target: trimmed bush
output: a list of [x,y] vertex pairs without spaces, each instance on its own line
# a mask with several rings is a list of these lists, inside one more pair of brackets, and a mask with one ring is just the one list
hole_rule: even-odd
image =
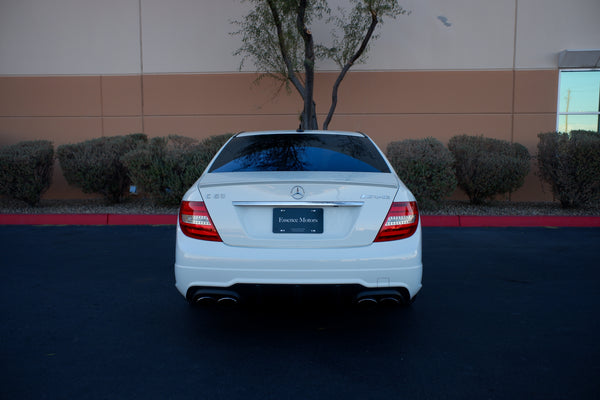
[[121,160],[122,156],[135,149],[140,145],[147,142],[147,138],[145,134],[138,133],[124,136],[104,137],[74,144],[60,145],[57,150],[57,154],[64,176],[68,183],[79,188],[86,193],[100,193],[109,203],[117,203],[121,202],[131,183],[126,167]]
[[539,134],[538,153],[538,166],[541,179],[551,185],[554,196],[558,199],[564,208],[569,208],[583,206],[600,200],[600,134],[592,131],[575,131],[569,133],[552,132]]
[[461,135],[452,137],[449,142],[448,147],[455,159],[455,168],[458,185],[468,196],[472,204],[481,204],[499,194],[515,191],[523,185],[525,176],[530,172],[530,155],[527,149],[521,144],[478,136]]
[[145,145],[127,154],[123,159],[128,168],[132,182],[144,192],[150,195],[155,202],[167,205],[178,205],[185,193],[200,176],[212,158],[220,148],[232,135],[226,135],[212,136],[201,142],[184,136],[170,135],[172,136],[155,138]]
[[208,164],[220,149],[234,134],[226,133],[228,134],[214,135],[202,140],[201,144],[203,152],[202,156],[202,160],[203,164],[202,170],[204,170]]
[[54,158],[54,150],[51,141],[26,141],[0,148],[0,194],[8,196],[15,199],[21,200],[33,206],[38,204],[42,195],[49,187],[51,183]]
[[439,140],[430,137],[425,139],[396,141],[388,144],[387,149],[387,157],[401,179],[415,196],[421,205],[428,207],[451,195],[457,184],[453,167],[454,158],[450,152]]

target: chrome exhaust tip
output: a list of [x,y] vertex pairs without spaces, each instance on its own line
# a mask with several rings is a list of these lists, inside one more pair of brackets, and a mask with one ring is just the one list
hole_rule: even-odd
[[394,306],[399,305],[402,303],[398,297],[386,296],[385,297],[381,297],[378,302],[381,306]]
[[374,307],[377,305],[377,301],[373,298],[367,297],[362,297],[357,300],[357,304],[361,307],[368,308]]
[[401,290],[391,289],[373,289],[358,293],[355,299],[355,302],[362,307],[363,306],[373,307],[377,305],[384,307],[392,307],[407,304],[407,302]]
[[217,300],[214,297],[205,295],[201,295],[194,298],[194,303],[198,305],[206,306],[210,306],[211,305],[216,304]]
[[231,307],[232,307],[238,304],[238,299],[235,297],[227,296],[226,296],[219,298],[217,301],[218,305],[222,306]]
[[217,305],[227,307],[229,307],[237,305],[239,301],[239,296],[236,292],[228,290],[213,288],[198,288],[192,293],[190,303],[199,306],[212,306]]

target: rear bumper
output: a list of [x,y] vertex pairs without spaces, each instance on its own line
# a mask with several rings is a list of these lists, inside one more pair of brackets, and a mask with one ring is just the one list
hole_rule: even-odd
[[282,284],[271,285],[259,284],[237,284],[227,288],[203,287],[190,287],[185,298],[192,304],[197,305],[208,306],[217,304],[227,306],[234,305],[238,303],[260,305],[271,305],[275,306],[295,304],[318,305],[319,307],[329,305],[340,305],[353,303],[370,307],[377,304],[386,305],[410,304],[412,300],[408,291],[405,287],[393,288],[365,288],[360,285],[314,285],[304,284],[300,285]]
[[189,238],[178,231],[175,268],[176,287],[183,296],[187,296],[190,288],[201,287],[229,288],[240,284],[261,285],[358,285],[364,288],[405,288],[412,299],[421,288],[422,273],[421,250],[421,233],[419,228],[415,234],[409,238],[392,242],[374,243],[368,246],[330,249],[278,249],[231,247],[219,242],[207,242]]

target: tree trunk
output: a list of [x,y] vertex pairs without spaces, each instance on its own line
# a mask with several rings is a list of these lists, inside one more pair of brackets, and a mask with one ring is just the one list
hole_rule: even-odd
[[314,43],[312,33],[307,27],[305,22],[307,4],[307,0],[300,0],[298,4],[296,24],[297,28],[303,39],[305,47],[305,52],[304,65],[305,73],[304,110],[302,116],[302,121],[301,126],[302,130],[313,130],[318,129],[316,118],[316,106],[313,99],[314,87],[314,72],[315,62]]

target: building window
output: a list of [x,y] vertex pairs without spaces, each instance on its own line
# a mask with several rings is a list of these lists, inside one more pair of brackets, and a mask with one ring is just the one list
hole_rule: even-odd
[[570,132],[574,130],[584,130],[600,132],[600,70],[595,69],[593,70],[561,70],[559,76],[558,108],[557,131],[564,132]]

